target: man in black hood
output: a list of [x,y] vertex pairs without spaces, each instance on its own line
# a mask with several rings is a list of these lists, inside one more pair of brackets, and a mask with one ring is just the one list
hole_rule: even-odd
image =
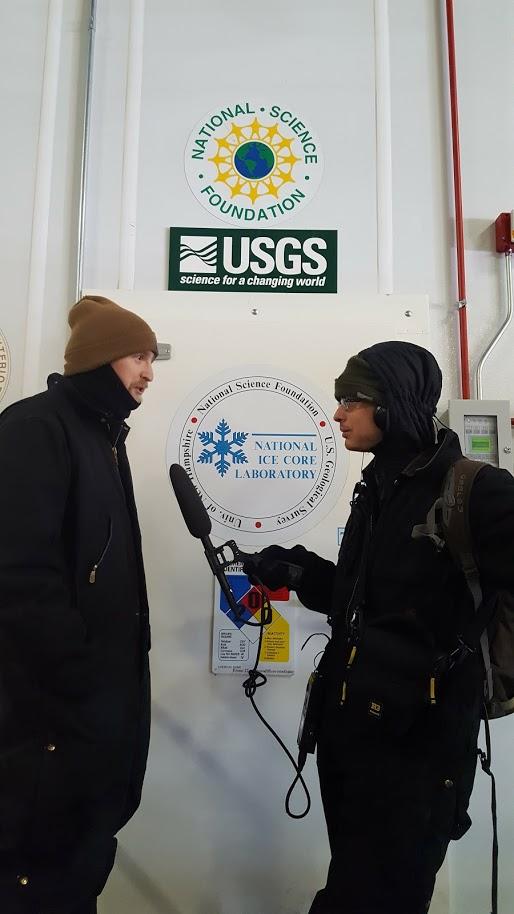
[[66,349],[64,375],[51,375],[47,391],[12,405],[0,416],[0,594],[0,910],[6,914],[92,914],[114,861],[117,833],[139,806],[147,755],[150,717],[148,652],[149,622],[140,533],[125,442],[129,430],[124,419],[139,406],[152,379],[157,346],[155,335],[143,319],[104,297],[82,298],[69,312],[71,335]]
[[[475,613],[465,579],[446,549],[438,551],[429,541],[412,538],[413,527],[424,523],[449,468],[462,456],[457,436],[447,428],[435,434],[434,416],[441,389],[441,371],[430,352],[412,343],[393,341],[374,345],[353,356],[335,382],[336,416],[347,450],[375,454],[356,487],[336,566],[299,545],[289,549],[271,545],[260,554],[259,578],[271,588],[290,584],[288,562],[304,569],[296,594],[306,607],[327,614],[333,633],[320,667],[323,696],[317,743],[318,771],[331,851],[327,885],[315,898],[309,914],[427,914],[437,872],[444,859],[450,839],[461,837],[471,825],[467,810],[475,773],[483,688],[483,669],[475,652],[446,675],[435,675],[438,658],[452,651]],[[483,593],[514,589],[514,570],[511,553],[514,534],[514,480],[508,472],[485,466],[475,479],[470,502],[470,524]]]

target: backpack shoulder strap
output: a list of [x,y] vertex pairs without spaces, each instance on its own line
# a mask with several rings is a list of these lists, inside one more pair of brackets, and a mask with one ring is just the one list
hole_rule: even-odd
[[485,694],[487,701],[493,697],[493,678],[487,628],[492,612],[488,602],[484,603],[479,570],[475,561],[469,515],[470,499],[473,484],[478,474],[487,464],[461,457],[448,471],[443,484],[442,499],[443,503],[442,520],[443,536],[451,555],[463,573],[474,604],[475,618],[461,638],[461,642],[469,647],[480,644],[485,674]]
[[479,573],[474,556],[469,514],[470,498],[474,481],[477,475],[487,464],[465,458],[461,458],[449,468],[444,480],[442,490],[442,523],[444,540],[454,560],[462,570],[473,599],[476,612],[482,603],[482,592]]

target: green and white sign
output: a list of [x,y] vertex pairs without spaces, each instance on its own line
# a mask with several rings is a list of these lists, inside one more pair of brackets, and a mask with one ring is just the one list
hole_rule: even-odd
[[299,212],[313,197],[321,179],[323,161],[320,143],[307,118],[292,107],[240,99],[210,111],[193,129],[185,148],[185,171],[190,188],[199,202],[216,218],[234,225],[274,225]]
[[337,289],[337,230],[299,230],[285,231],[264,229],[258,230],[170,228],[169,290],[231,292],[300,292],[335,293]]

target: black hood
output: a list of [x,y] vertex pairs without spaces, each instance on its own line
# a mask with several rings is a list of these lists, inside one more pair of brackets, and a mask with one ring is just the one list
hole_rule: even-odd
[[379,380],[385,395],[385,404],[388,410],[388,422],[385,439],[392,443],[393,439],[409,440],[417,450],[421,450],[433,444],[435,439],[433,418],[441,392],[442,374],[435,358],[429,351],[412,343],[401,341],[391,341],[376,344],[358,353],[366,361]]

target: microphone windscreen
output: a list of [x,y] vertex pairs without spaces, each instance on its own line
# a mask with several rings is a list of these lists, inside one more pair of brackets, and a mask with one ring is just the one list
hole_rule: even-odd
[[172,464],[169,470],[170,480],[182,514],[190,533],[197,538],[202,538],[210,534],[212,527],[211,522],[203,503],[185,469],[180,464]]

